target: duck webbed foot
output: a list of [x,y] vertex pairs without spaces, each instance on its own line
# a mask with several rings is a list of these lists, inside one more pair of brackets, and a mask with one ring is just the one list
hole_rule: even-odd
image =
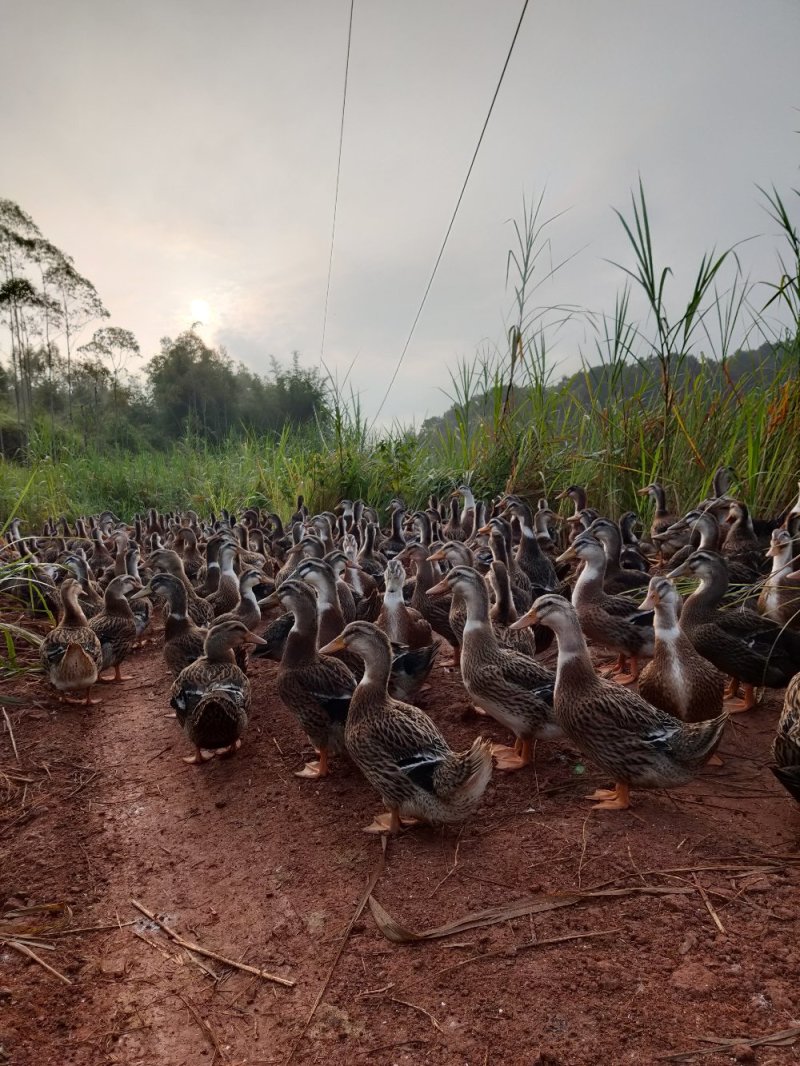
[[319,759],[314,761],[310,761],[304,766],[303,770],[295,772],[295,776],[310,779],[316,779],[328,776],[329,771],[328,762],[328,754],[326,748],[321,748],[318,753]]
[[594,809],[619,810],[627,809],[630,805],[630,790],[628,785],[622,782],[617,782],[613,790],[599,789],[586,798],[591,801],[596,801]]
[[497,769],[504,772],[511,772],[519,770],[532,763],[532,742],[528,739],[517,738],[513,747],[496,744],[492,744],[492,755],[495,760]]

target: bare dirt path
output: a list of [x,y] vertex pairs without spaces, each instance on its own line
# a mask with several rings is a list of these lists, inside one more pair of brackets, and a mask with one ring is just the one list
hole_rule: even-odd
[[[672,795],[636,793],[631,812],[590,813],[583,796],[601,781],[582,769],[573,753],[540,745],[536,771],[494,778],[478,817],[461,831],[413,830],[390,844],[373,895],[393,918],[416,931],[441,925],[472,912],[544,893],[669,887],[674,892],[597,897],[416,944],[395,944],[380,933],[368,906],[342,939],[381,857],[380,842],[361,833],[380,803],[353,768],[338,760],[332,778],[318,785],[292,776],[305,757],[303,734],[275,698],[274,665],[257,663],[252,671],[255,702],[249,731],[238,757],[197,768],[180,762],[188,744],[167,710],[168,681],[157,648],[148,645],[129,662],[134,681],[102,689],[103,706],[86,710],[60,708],[35,678],[11,691],[24,702],[6,706],[19,757],[0,718],[0,925],[4,931],[28,929],[35,953],[71,983],[66,983],[15,948],[0,944],[0,1060],[23,1066],[176,1066],[290,1063],[571,1064],[650,1063],[662,1055],[698,1048],[713,1050],[698,1062],[800,1062],[800,1044],[717,1049],[703,1037],[754,1039],[800,1026],[800,814],[765,767],[781,695],[773,694],[759,711],[739,718],[722,746],[726,764]],[[427,706],[453,743],[466,746],[479,730],[508,741],[489,721],[474,716],[457,677],[438,669]],[[184,937],[220,954],[296,982],[288,988],[185,951],[130,905],[135,898]],[[54,937],[52,932],[96,926],[112,927]],[[24,910],[44,903],[61,905],[50,912]]]

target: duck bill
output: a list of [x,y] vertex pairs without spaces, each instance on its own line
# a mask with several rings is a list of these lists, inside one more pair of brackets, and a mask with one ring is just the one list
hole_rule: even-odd
[[491,534],[492,530],[492,527],[490,523],[488,523],[480,528],[475,532],[478,534]]
[[532,626],[536,624],[540,621],[537,611],[532,607],[528,612],[509,626],[509,630],[518,631]]
[[669,573],[665,575],[667,578],[672,580],[679,577],[691,576],[692,572],[689,568],[688,561],[680,565]]
[[657,597],[651,592],[649,592],[645,599],[639,604],[637,609],[643,611],[648,611],[655,610],[658,602]]
[[346,650],[347,646],[342,634],[328,643],[323,647],[319,649],[320,654],[331,655]]
[[450,588],[447,579],[444,579],[427,590],[427,595],[431,597],[437,597],[446,595],[450,592]]
[[443,561],[446,559],[446,555],[443,549],[439,549],[433,553],[428,556],[429,561]]
[[636,493],[639,496],[648,496],[650,491],[649,487],[638,489]]
[[256,633],[250,632],[249,635],[243,638],[243,642],[252,644],[257,645],[265,645],[269,642],[263,638]]
[[279,605],[281,601],[277,591],[276,591],[263,598],[258,601],[259,607],[271,607]]
[[569,498],[569,494],[567,490],[563,490],[554,497],[558,501],[563,500]]
[[152,589],[149,583],[129,597],[129,602],[140,600],[152,593]]
[[555,563],[561,563],[568,562],[577,559],[577,553],[573,547],[569,547],[566,551],[556,558]]

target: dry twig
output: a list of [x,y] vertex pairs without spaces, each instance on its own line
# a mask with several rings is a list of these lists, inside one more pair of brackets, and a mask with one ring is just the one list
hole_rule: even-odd
[[381,839],[381,852],[379,860],[372,873],[367,886],[345,931],[340,945],[326,976],[325,980],[316,998],[301,1030],[290,1051],[285,1063],[288,1066],[293,1060],[299,1046],[302,1041],[325,994],[337,965],[344,951],[353,927],[363,911],[368,901],[372,902],[372,892],[384,869],[387,844],[387,839],[384,835]]
[[11,723],[5,707],[3,707],[2,710],[16,760],[19,764],[19,755]]
[[20,940],[10,939],[3,941],[10,947],[14,949],[23,955],[28,957],[37,963],[42,967],[67,985],[72,985],[72,981],[47,963],[42,959],[29,947]]
[[129,903],[162,929],[171,939],[186,950],[215,960],[233,968],[250,973],[266,980],[288,987],[294,987],[296,981],[271,974],[266,971],[223,956],[195,943],[188,941],[158,918],[138,901],[131,899]]

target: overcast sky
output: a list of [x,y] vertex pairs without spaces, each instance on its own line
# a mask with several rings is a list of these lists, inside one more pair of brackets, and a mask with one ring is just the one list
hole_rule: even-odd
[[[111,311],[113,324],[134,330],[148,358],[160,341],[206,316],[202,335],[259,372],[297,348],[309,366],[319,359],[332,215],[349,0],[0,0],[3,47],[0,71],[0,195],[17,201],[93,282]],[[702,252],[756,236],[739,249],[743,268],[755,279],[775,277],[776,235],[755,186],[776,184],[796,211],[800,147],[800,4],[795,0],[532,0],[434,288],[382,417],[418,421],[447,407],[448,369],[486,342],[501,345],[512,299],[505,285],[506,255],[523,202],[545,190],[545,212],[567,211],[550,229],[554,261],[579,253],[537,295],[537,302],[611,311],[621,275],[607,260],[632,262],[612,206],[625,209],[640,172],[647,191],[658,260],[674,268],[676,297],[689,291]],[[408,333],[468,165],[522,7],[521,0],[356,0],[325,359],[342,374],[355,358],[352,379],[368,416],[374,414]],[[553,337],[552,358],[569,371],[593,342],[583,326]]]

